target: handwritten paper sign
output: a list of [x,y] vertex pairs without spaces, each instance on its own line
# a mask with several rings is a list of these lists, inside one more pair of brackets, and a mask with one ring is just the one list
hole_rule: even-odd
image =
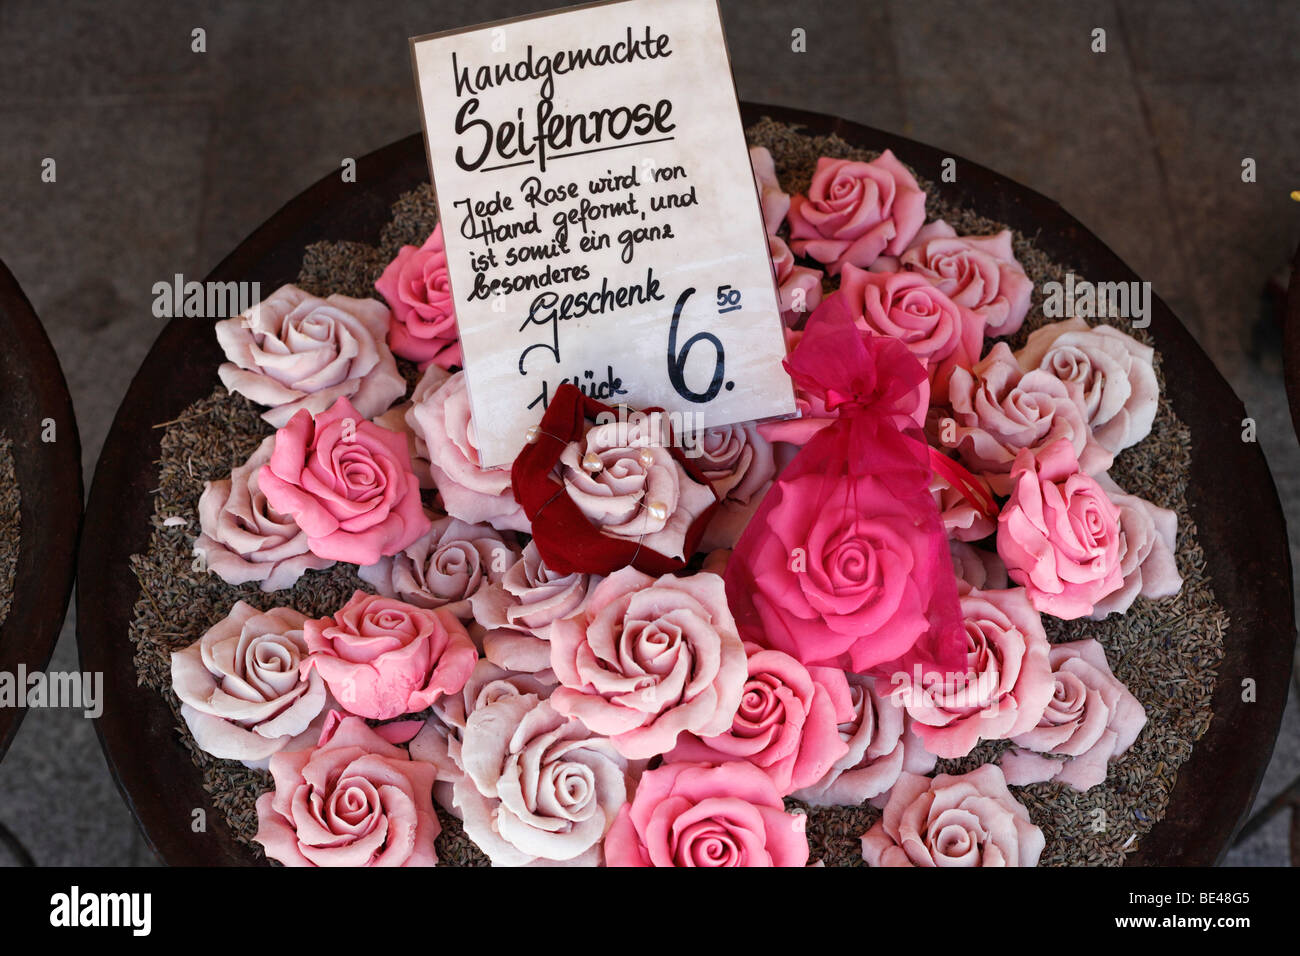
[[792,383],[781,367],[785,351],[776,290],[716,0],[627,0],[579,7],[411,40],[412,53],[482,466],[510,463],[559,386],[567,382],[608,404],[664,407],[686,431],[794,413]]

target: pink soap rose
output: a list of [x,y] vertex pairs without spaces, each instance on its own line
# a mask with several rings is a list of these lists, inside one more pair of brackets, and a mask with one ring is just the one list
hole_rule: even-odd
[[747,644],[748,675],[740,705],[727,732],[702,739],[694,735],[682,735],[674,749],[664,756],[665,762],[716,764],[732,760],[747,760],[767,773],[782,796],[819,781],[848,750],[848,745],[839,736],[838,725],[852,718],[850,691],[842,671],[830,668],[807,668],[789,655]]
[[892,694],[903,704],[915,722],[914,727],[926,750],[942,758],[964,758],[983,739],[1006,739],[1034,727],[1051,698],[1053,684],[1048,656],[1050,648],[1041,620],[1021,587],[1002,591],[968,591],[960,597],[967,639],[966,672],[952,673],[923,672],[918,664],[915,672],[894,674]]
[[601,859],[601,842],[629,796],[628,762],[607,739],[593,734],[578,718],[561,716],[548,701],[530,694],[506,696],[475,710],[467,719],[461,750],[465,773],[453,786],[455,804],[461,812],[466,835],[488,856],[494,866],[554,865],[597,866]]
[[1098,475],[1096,480],[1119,511],[1119,550],[1122,587],[1097,601],[1090,617],[1095,620],[1104,619],[1108,614],[1126,612],[1138,596],[1155,599],[1172,596],[1181,591],[1182,581],[1175,558],[1177,529],[1177,514],[1136,496],[1127,494],[1106,474]]
[[819,270],[797,265],[793,253],[785,242],[777,236],[769,235],[769,250],[777,283],[781,313],[786,326],[792,328],[798,324],[821,303],[823,295],[822,282],[823,273]]
[[1040,369],[1054,375],[1072,389],[1097,442],[1113,454],[1139,442],[1150,433],[1158,407],[1160,390],[1153,366],[1154,350],[1116,329],[1103,325],[1090,328],[1081,317],[1042,326],[1031,334],[1024,348],[1015,354],[1018,362],[1025,370]]
[[858,806],[869,800],[875,802],[891,789],[902,773],[927,774],[933,771],[938,758],[925,750],[914,731],[913,720],[894,699],[878,690],[874,677],[844,672],[850,695],[850,717],[838,723],[838,734],[848,747],[847,751],[816,784],[794,791],[793,797],[815,806]]
[[941,219],[922,227],[909,245],[897,259],[882,257],[872,266],[873,270],[890,272],[900,270],[919,275],[940,289],[956,304],[980,316],[984,321],[984,334],[990,336],[1008,336],[1019,330],[1030,308],[1033,284],[1013,254],[1011,231],[1005,230],[993,235],[959,237],[954,229]]
[[434,843],[441,830],[430,796],[434,773],[433,765],[411,760],[405,751],[385,740],[359,718],[334,714],[315,749],[277,753],[269,762],[275,790],[262,794],[257,801],[259,827],[254,839],[263,846],[268,857],[288,866],[434,866],[438,862]]
[[1122,588],[1124,581],[1120,560],[1119,511],[1096,480],[1080,472],[1069,441],[1061,440],[1045,448],[1036,459],[1027,449],[1017,458],[1012,473],[1013,489],[998,518],[997,549],[1013,581],[1025,587],[1032,604],[1040,611],[1066,620],[1093,614],[1098,601]]
[[666,764],[643,775],[632,801],[624,806],[606,837],[604,849],[606,865],[616,867],[804,867],[809,855],[804,815],[787,813],[779,793],[768,776],[749,762],[731,761],[715,767],[687,764]]
[[794,196],[790,206],[791,245],[796,253],[826,264],[831,275],[838,275],[845,263],[866,269],[882,254],[898,255],[907,247],[925,220],[925,195],[910,172],[897,160],[889,149],[870,162],[820,157],[807,193]]
[[1035,867],[1046,843],[1042,831],[1031,822],[1028,811],[1012,795],[998,766],[987,763],[964,775],[940,774],[931,779],[905,772],[893,788],[881,819],[862,836],[863,856],[869,866],[962,867]]
[[1035,455],[1053,443],[1064,438],[1071,445],[1085,474],[1097,474],[1109,468],[1114,456],[1095,441],[1074,392],[1055,376],[1043,370],[1024,372],[1006,344],[1000,341],[970,372],[958,366],[950,378],[948,399],[952,412],[951,440],[943,443],[954,448],[965,465],[987,480],[995,493],[1003,496],[1010,492],[1012,464],[1024,449]]
[[986,550],[964,542],[950,540],[949,548],[960,594],[973,588],[980,590],[1004,590],[1009,586],[1006,568],[1001,559],[995,552]]
[[1054,779],[1083,792],[1105,781],[1109,763],[1128,751],[1147,722],[1144,708],[1111,671],[1100,643],[1091,639],[1053,645],[1050,655],[1055,691],[1037,726],[1011,739],[1017,749],[1004,753],[999,761],[1009,783],[1017,786]]
[[595,732],[610,736],[623,755],[639,760],[668,752],[682,732],[708,737],[727,732],[740,704],[747,672],[747,657],[726,599],[723,581],[718,575],[701,572],[681,579],[668,574],[657,579],[626,567],[605,578],[592,592],[584,611],[550,626],[551,664],[560,685],[550,698],[559,713],[578,717]]
[[475,619],[471,603],[475,594],[491,584],[501,580],[520,557],[517,546],[504,540],[499,532],[485,524],[472,525],[448,516],[432,518],[430,530],[393,557],[381,557],[377,563],[358,569],[358,576],[378,593],[426,609],[443,608],[467,625]]
[[432,712],[408,746],[412,758],[433,764],[436,769],[435,799],[442,807],[459,818],[459,813],[453,801],[453,786],[465,774],[461,751],[464,732],[469,718],[478,708],[487,706],[504,698],[530,694],[542,699],[547,698],[556,685],[552,672],[520,673],[502,668],[480,657],[461,690],[439,697],[432,705]]
[[388,330],[388,344],[394,354],[420,364],[422,368],[430,364],[446,369],[463,363],[449,280],[447,258],[441,227],[440,222],[420,248],[403,244],[394,260],[386,267],[375,285],[392,310],[392,318]]
[[[217,758],[238,760],[261,768],[272,754],[287,748],[310,744],[320,732],[314,725],[326,705],[326,689],[318,673],[300,674],[300,664],[309,652],[303,634],[304,615],[290,608],[275,608],[263,613],[239,600],[226,618],[214,625],[195,643],[171,655],[172,688],[181,702],[181,714],[200,749]],[[314,730],[310,740],[302,739]]]
[[217,369],[224,387],[268,408],[261,417],[273,426],[280,429],[301,409],[315,416],[345,397],[367,418],[380,414],[405,393],[406,385],[385,342],[390,312],[377,301],[334,295],[322,300],[293,285],[286,285],[241,315],[216,323],[216,336],[228,360]]
[[504,575],[480,588],[471,597],[473,616],[487,631],[482,641],[487,658],[505,668],[531,672],[550,668],[550,629],[554,622],[580,613],[586,606],[590,591],[600,577],[578,572],[562,575],[550,570],[542,559],[534,543],[530,541],[523,550],[522,557],[508,568]]
[[435,392],[450,378],[450,374],[432,363],[423,372],[412,393],[410,400],[393,406],[387,412],[373,419],[375,424],[405,436],[413,470],[419,480],[421,489],[436,489],[431,470],[428,447],[422,432],[418,433],[412,428],[408,414],[414,406],[422,403]]
[[[964,494],[953,486],[941,475],[935,472],[932,477],[930,486],[946,532],[951,539],[966,542],[977,541],[992,535],[996,529],[996,520],[982,511]],[[975,476],[975,480],[991,497],[992,493],[986,481]]]
[[790,196],[783,191],[778,180],[773,159],[769,151],[764,147],[756,146],[750,148],[749,154],[756,187],[759,196],[765,228],[769,235],[775,235],[785,219],[791,203]]
[[233,470],[229,479],[207,482],[198,504],[201,533],[194,543],[194,553],[202,557],[208,569],[228,584],[239,585],[256,581],[265,593],[292,587],[305,571],[327,569],[335,563],[311,553],[307,536],[290,517],[280,514],[270,506],[259,485],[259,472],[270,460],[275,439],[269,435],[246,462]]
[[487,523],[500,530],[529,531],[529,524],[511,489],[510,468],[481,469],[464,372],[457,372],[421,401],[414,402],[407,414],[407,421],[418,442],[425,443],[432,477],[447,513],[471,524]]
[[314,419],[304,410],[277,432],[270,460],[258,473],[259,485],[270,507],[293,518],[306,534],[311,551],[320,558],[364,565],[374,564],[383,555],[396,554],[428,531],[430,523],[422,507],[418,481],[412,472],[404,437],[365,420],[346,398],[342,398]]
[[848,265],[842,270],[840,292],[856,325],[864,332],[894,338],[902,342],[928,371],[935,401],[942,401],[947,397],[948,381],[955,367],[971,369],[979,360],[983,344],[984,326],[983,318],[957,305],[923,277],[912,273],[877,273]]
[[761,435],[753,422],[706,429],[697,435],[694,461],[712,485],[720,501],[719,507],[709,522],[698,549],[707,552],[732,548],[763,498],[778,470],[771,443]]
[[380,721],[425,709],[442,696],[462,689],[477,660],[477,651],[463,626],[453,615],[442,609],[427,610],[389,598],[356,591],[346,604],[332,616],[305,622],[304,635],[311,654],[305,666],[317,670],[336,699],[351,713]]
[[597,424],[588,430],[581,441],[570,442],[561,453],[558,470],[569,495],[583,515],[606,536],[636,541],[646,548],[678,560],[691,557],[684,553],[686,536],[691,526],[716,500],[710,486],[695,481],[672,454],[666,415],[651,413],[632,416],[626,420]]

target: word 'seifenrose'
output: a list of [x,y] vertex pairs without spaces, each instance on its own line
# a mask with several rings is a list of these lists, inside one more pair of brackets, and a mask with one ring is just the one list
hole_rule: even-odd
[[704,571],[681,579],[668,574],[657,579],[626,567],[605,578],[592,592],[582,613],[550,625],[551,664],[560,685],[549,698],[560,713],[578,717],[596,733],[610,735],[622,754],[632,759],[645,759],[667,752],[683,732],[707,737],[727,732],[740,704],[747,671],[745,650],[728,606],[722,578]]
[[443,695],[458,692],[469,677],[479,655],[463,625],[445,609],[424,609],[386,597],[356,591],[346,604],[332,616],[306,621],[303,630],[311,654],[306,664],[317,669],[334,696],[348,711],[362,717],[383,720],[425,709]]
[[422,506],[418,480],[412,472],[405,437],[364,420],[347,399],[342,398],[314,419],[303,410],[277,432],[270,460],[258,474],[259,485],[270,506],[283,515],[291,515],[307,536],[311,552],[322,558],[364,565],[374,564],[383,555],[396,554],[428,531],[430,524]]
[[336,711],[328,721],[317,748],[277,753],[269,762],[275,788],[257,799],[258,830],[254,838],[264,847],[267,856],[287,866],[433,866],[438,862],[434,843],[441,830],[431,799],[434,769],[430,764],[411,760],[405,751],[383,739],[357,716],[339,717]]
[[863,856],[869,866],[964,867],[1035,867],[1045,845],[1045,837],[1007,787],[1003,774],[995,764],[985,764],[964,775],[939,774],[932,779],[908,773],[902,775],[892,790],[881,819],[862,836]]
[[390,311],[374,300],[335,295],[322,300],[293,285],[286,285],[241,315],[215,323],[217,338],[228,360],[217,369],[224,387],[268,408],[261,417],[273,426],[281,429],[300,409],[316,416],[341,398],[348,398],[366,419],[380,414],[405,393],[406,385],[385,342]]
[[403,245],[375,283],[375,287],[383,296],[392,311],[392,320],[388,330],[388,344],[394,354],[417,363],[423,368],[431,363],[445,369],[462,364],[462,357],[448,275],[447,259],[440,221],[430,236],[420,247]]
[[714,767],[689,764],[667,764],[643,774],[632,801],[623,807],[608,834],[604,845],[606,865],[620,867],[804,867],[809,854],[804,815],[787,813],[779,793],[768,776],[749,762],[733,761]]

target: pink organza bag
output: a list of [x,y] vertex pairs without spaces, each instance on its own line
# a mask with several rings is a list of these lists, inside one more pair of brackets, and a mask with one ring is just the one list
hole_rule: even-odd
[[929,487],[932,459],[921,428],[929,400],[925,369],[898,340],[864,334],[857,328],[839,296],[831,297],[811,315],[801,339],[784,363],[800,395],[822,403],[834,417],[811,438],[774,483],[734,549],[725,574],[728,599],[744,639],[787,652],[803,662],[886,676],[915,668],[965,671],[965,639],[947,538]]

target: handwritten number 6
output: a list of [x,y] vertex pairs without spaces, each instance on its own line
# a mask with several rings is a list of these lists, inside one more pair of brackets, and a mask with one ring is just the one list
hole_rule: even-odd
[[[677,393],[690,402],[701,404],[712,401],[723,386],[725,354],[722,343],[713,333],[699,332],[687,339],[679,352],[677,348],[677,334],[681,313],[687,300],[697,290],[691,287],[684,290],[675,305],[669,333],[667,355],[669,380]],[[701,393],[691,390],[685,381],[684,372],[690,351],[700,341],[708,341],[716,351],[716,362],[712,380],[707,390]]]

